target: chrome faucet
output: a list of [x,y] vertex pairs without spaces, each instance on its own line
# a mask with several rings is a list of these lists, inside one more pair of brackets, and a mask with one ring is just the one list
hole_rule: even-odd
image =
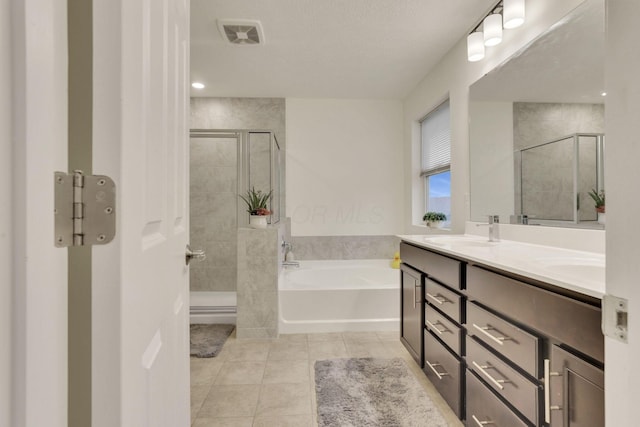
[[500,242],[499,235],[499,226],[498,228],[499,220],[499,215],[488,215],[488,223],[479,223],[475,226],[489,226],[488,232],[489,242]]

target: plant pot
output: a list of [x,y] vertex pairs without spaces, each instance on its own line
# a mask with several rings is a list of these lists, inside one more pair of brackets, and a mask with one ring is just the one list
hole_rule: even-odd
[[597,215],[597,222],[600,224],[605,224],[605,213],[603,212],[598,212]]
[[427,221],[427,225],[429,228],[436,229],[441,229],[443,226],[443,221]]
[[267,227],[267,216],[261,215],[250,215],[250,221],[249,226],[252,228],[259,229],[263,229]]

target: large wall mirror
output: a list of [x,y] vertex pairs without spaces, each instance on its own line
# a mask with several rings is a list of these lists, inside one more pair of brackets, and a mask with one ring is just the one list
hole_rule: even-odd
[[530,224],[590,228],[604,228],[604,215],[598,213],[591,192],[599,194],[604,190],[604,164],[605,146],[604,123],[604,0],[587,0],[533,42],[473,84],[470,90],[470,212],[472,221],[485,221],[488,214],[500,214],[502,222],[518,223],[525,214]]

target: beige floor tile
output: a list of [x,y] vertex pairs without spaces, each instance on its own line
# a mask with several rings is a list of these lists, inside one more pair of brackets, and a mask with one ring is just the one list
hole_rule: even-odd
[[263,384],[260,393],[260,397],[255,417],[264,416],[307,415],[311,415],[311,401],[309,388],[308,384]]
[[268,356],[268,360],[308,360],[309,356],[307,341],[301,342],[292,342],[286,341],[284,342],[276,342],[271,344]]
[[241,417],[254,416],[259,398],[261,385],[213,385],[198,414],[198,418],[235,417]]
[[205,385],[191,386],[190,391],[190,400],[191,418],[192,420],[196,418],[211,388],[211,384],[207,384]]
[[309,356],[310,360],[316,360],[348,357],[348,353],[344,341],[331,341],[309,342]]
[[272,361],[267,361],[264,373],[263,382],[264,384],[305,383],[305,384],[309,382],[309,364],[308,360],[289,361],[289,360],[276,360]]
[[212,384],[219,372],[223,362],[217,358],[191,358],[190,363],[190,377],[192,386],[208,384]]
[[228,361],[223,364],[221,371],[215,380],[215,385],[248,384],[261,384],[265,369],[265,362],[254,361],[244,362]]
[[249,343],[239,342],[229,346],[225,346],[222,351],[225,352],[225,361],[265,361],[269,352],[270,344],[269,342],[253,342]]
[[253,417],[228,417],[224,418],[200,418],[196,419],[192,425],[192,427],[252,427],[254,421]]
[[313,427],[313,419],[311,415],[296,415],[292,416],[264,417],[256,417],[254,422],[253,427]]
[[381,341],[395,341],[399,342],[399,335],[400,337],[399,331],[383,331],[381,332],[376,332],[376,334]]
[[313,342],[332,341],[336,341],[344,339],[339,331],[334,333],[317,333],[307,334],[307,338],[309,343]]
[[307,334],[280,334],[278,340],[280,342],[284,342],[282,341],[289,342],[307,342]]
[[343,338],[345,342],[378,342],[380,341],[376,332],[343,332]]
[[379,342],[347,342],[346,345],[349,357],[363,358],[363,357],[386,358],[394,357],[394,353],[384,343],[377,341]]

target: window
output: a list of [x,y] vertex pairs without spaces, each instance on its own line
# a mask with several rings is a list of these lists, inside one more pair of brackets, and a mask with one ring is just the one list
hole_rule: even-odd
[[420,123],[421,130],[422,164],[421,176],[425,181],[425,211],[432,211],[445,213],[447,217],[446,226],[450,225],[451,203],[450,145],[450,118],[449,101],[447,100],[424,118]]

